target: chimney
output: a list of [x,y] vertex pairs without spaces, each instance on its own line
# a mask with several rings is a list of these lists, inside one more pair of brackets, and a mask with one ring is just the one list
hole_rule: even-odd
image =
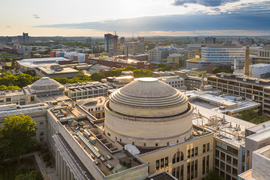
[[245,58],[244,71],[244,75],[249,76],[249,46],[246,46],[245,53]]

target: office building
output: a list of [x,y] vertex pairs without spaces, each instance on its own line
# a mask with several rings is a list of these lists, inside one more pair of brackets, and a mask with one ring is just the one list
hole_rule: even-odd
[[186,58],[185,56],[181,54],[173,53],[174,54],[169,54],[169,56],[167,58],[167,63],[175,63],[180,67],[185,67],[186,65]]
[[198,43],[199,41],[198,42],[198,37],[194,37],[194,43]]
[[125,43],[125,37],[121,37],[120,39],[120,43],[123,44]]
[[172,46],[160,47],[157,45],[153,50],[149,50],[147,53],[149,54],[149,61],[152,62],[160,63],[168,61],[167,60],[167,56],[168,58],[169,54],[175,53],[177,52],[177,48],[176,48]]
[[265,115],[266,115],[270,114],[270,87],[269,89],[270,84],[270,80],[259,79],[251,77],[245,76],[239,76],[231,74],[222,73],[218,73],[218,74],[211,76],[208,77],[207,82],[208,80],[208,85],[210,85],[214,88],[219,89],[224,93],[229,93],[233,95],[242,97],[243,98],[251,99],[257,102],[261,103],[262,111]]
[[28,33],[23,33],[23,36],[18,36],[18,43],[20,44],[24,44],[29,42],[29,38]]
[[35,69],[39,67],[48,67],[58,65],[63,63],[64,64],[68,64],[72,62],[68,59],[66,59],[61,57],[57,57],[55,58],[40,58],[24,59],[16,61],[16,66],[20,72],[24,72],[29,69]]
[[115,49],[117,54],[118,40],[118,36],[116,35],[108,34],[104,34],[105,50],[105,51],[114,55],[118,55],[116,54],[115,53]]
[[227,44],[218,44],[214,45],[207,45],[206,47],[202,47],[201,53],[201,57],[203,61],[211,63],[227,64],[232,65],[234,64],[234,61],[236,58],[237,68],[240,68],[239,69],[244,67],[245,55],[245,47],[244,49],[241,45]]
[[145,53],[145,46],[143,42],[125,42],[124,47],[124,54],[127,55],[127,53],[130,54],[141,54]]
[[216,38],[212,37],[205,37],[205,44],[216,44]]

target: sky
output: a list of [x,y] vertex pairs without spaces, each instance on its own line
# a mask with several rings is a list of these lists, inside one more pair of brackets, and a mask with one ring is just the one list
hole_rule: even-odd
[[24,32],[28,32],[30,36],[87,36],[91,37],[98,36],[102,37],[106,33],[113,33],[116,31],[119,36],[212,36],[232,35],[239,36],[251,36],[270,35],[270,0],[97,0],[45,0],[0,0],[0,36],[15,36],[20,35]]

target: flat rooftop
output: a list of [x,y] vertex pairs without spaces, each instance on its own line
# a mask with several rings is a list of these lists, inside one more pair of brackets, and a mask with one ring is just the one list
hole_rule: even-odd
[[38,67],[38,69],[44,72],[49,75],[55,74],[59,74],[72,73],[79,73],[79,71],[75,69],[69,67],[63,68],[62,69],[58,71],[50,68],[51,67],[44,66],[46,67]]
[[253,127],[255,124],[246,121],[230,116],[223,114],[219,112],[202,107],[198,105],[193,105],[194,107],[193,124],[204,129],[214,133],[214,137],[234,146],[239,148],[239,147],[245,143],[245,129],[248,128]]
[[259,142],[265,139],[268,139],[270,136],[270,129],[267,130],[259,133],[257,133],[252,135],[247,137],[247,138],[257,142]]
[[17,90],[12,90],[0,91],[0,96],[9,96],[24,95],[25,94],[23,90],[21,89]]
[[96,106],[100,106],[104,105],[105,101],[106,103],[106,98],[103,96],[98,96],[100,97],[90,98],[77,100],[76,103],[80,105],[80,106],[89,107]]
[[[98,128],[91,122],[86,118],[83,118],[75,120],[70,119],[65,121],[61,121],[62,125],[71,133],[73,137],[79,144],[88,154],[91,158],[91,159],[105,176],[113,174],[117,172],[123,171],[129,168],[135,167],[144,163],[139,159],[135,158],[128,152],[124,150],[122,146],[115,141],[111,140],[104,135],[102,130]],[[111,169],[107,168],[109,163],[112,167]],[[128,162],[127,165],[121,162]]]

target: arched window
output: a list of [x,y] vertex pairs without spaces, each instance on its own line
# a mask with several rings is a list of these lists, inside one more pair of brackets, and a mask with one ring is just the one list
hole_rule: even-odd
[[178,151],[178,152],[174,154],[172,161],[172,164],[179,162],[184,160],[184,155],[182,151]]

